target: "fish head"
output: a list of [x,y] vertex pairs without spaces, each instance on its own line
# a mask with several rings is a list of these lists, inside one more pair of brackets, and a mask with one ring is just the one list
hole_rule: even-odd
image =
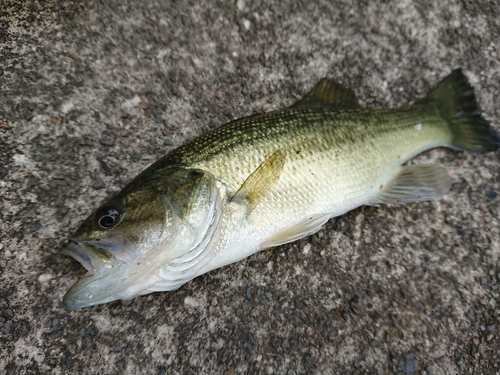
[[72,310],[113,301],[119,299],[128,299],[158,290],[173,290],[195,276],[197,272],[210,258],[206,256],[210,249],[208,245],[215,242],[220,214],[220,197],[219,190],[212,176],[197,171],[181,169],[142,174],[113,198],[91,214],[71,237],[67,246],[62,249],[62,253],[72,257],[81,263],[88,271],[87,275],[74,284],[64,296],[64,304],[68,310]]

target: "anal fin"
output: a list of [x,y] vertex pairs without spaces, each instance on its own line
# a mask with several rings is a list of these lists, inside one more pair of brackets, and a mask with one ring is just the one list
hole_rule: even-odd
[[446,171],[443,167],[435,165],[409,165],[401,167],[400,171],[388,185],[382,189],[380,193],[369,203],[373,205],[382,204],[400,204],[433,200],[445,194],[449,191],[451,184],[451,180]]

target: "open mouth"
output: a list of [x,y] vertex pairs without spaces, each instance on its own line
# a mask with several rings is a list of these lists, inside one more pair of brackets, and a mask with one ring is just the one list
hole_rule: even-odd
[[103,268],[109,268],[115,261],[114,256],[109,252],[94,245],[94,241],[78,241],[70,239],[69,243],[61,251],[62,254],[69,256],[75,259],[93,275],[95,273]]
[[73,310],[85,307],[107,302],[107,299],[114,300],[110,296],[115,293],[120,286],[110,281],[119,269],[122,262],[118,261],[108,252],[84,242],[78,242],[74,240],[70,240],[69,244],[61,250],[62,254],[72,257],[80,263],[87,269],[88,274],[76,282],[66,293],[63,299],[65,306],[68,310]]
[[95,263],[95,259],[96,255],[92,250],[88,248],[83,244],[70,240],[66,247],[64,247],[61,251],[62,254],[69,256],[73,258],[79,262],[83,267],[85,267],[90,274],[94,273],[93,263]]

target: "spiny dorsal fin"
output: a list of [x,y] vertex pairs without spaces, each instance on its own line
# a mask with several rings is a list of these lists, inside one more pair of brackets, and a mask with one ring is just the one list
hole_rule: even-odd
[[271,189],[278,180],[282,172],[285,162],[286,156],[284,150],[278,149],[268,158],[253,172],[250,175],[231,199],[233,202],[242,203],[243,201],[247,201],[247,215],[255,208],[262,199]]
[[314,88],[307,93],[298,101],[291,107],[334,107],[355,109],[360,107],[354,92],[353,90],[346,88],[332,79],[324,78],[318,82]]

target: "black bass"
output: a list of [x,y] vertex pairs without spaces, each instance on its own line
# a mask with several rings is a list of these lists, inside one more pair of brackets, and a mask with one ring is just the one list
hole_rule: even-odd
[[233,121],[174,150],[146,169],[113,198],[90,215],[73,236],[63,253],[73,257],[88,270],[88,274],[69,289],[64,298],[66,308],[71,310],[160,291],[174,290],[190,280],[209,271],[240,260],[258,251],[297,240],[318,231],[326,221],[362,205],[417,202],[435,199],[449,191],[450,179],[442,167],[435,165],[403,165],[407,160],[428,149],[442,147],[479,152],[496,151],[500,146],[500,135],[479,113],[472,87],[460,70],[455,70],[424,98],[413,105],[398,109],[371,110],[360,108],[353,91],[329,79],[323,79],[300,100],[288,108]]

